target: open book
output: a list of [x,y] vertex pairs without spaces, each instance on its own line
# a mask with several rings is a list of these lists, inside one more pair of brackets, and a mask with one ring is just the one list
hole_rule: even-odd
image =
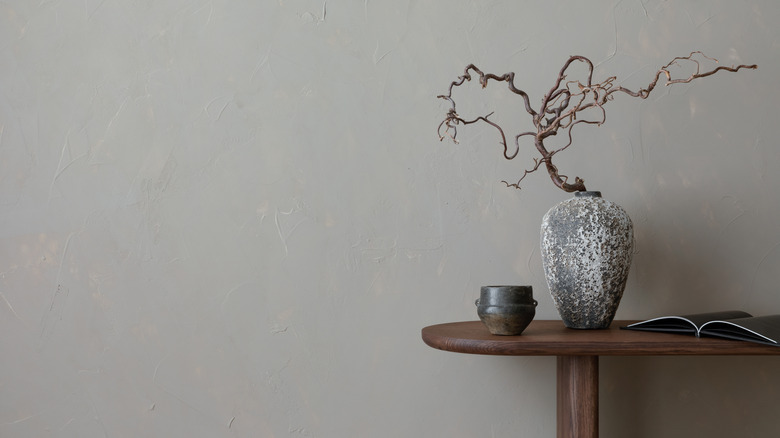
[[655,318],[640,322],[634,323],[622,328],[636,330],[691,334],[698,336],[711,336],[780,346],[780,315],[755,317],[743,311],[724,311],[680,316],[668,316]]

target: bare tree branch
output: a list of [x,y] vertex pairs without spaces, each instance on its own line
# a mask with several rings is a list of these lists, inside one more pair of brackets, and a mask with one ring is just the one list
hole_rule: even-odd
[[[621,93],[646,100],[663,76],[666,80],[665,85],[684,83],[709,76],[721,71],[736,72],[742,69],[756,69],[757,65],[719,66],[702,71],[702,63],[717,64],[717,60],[695,51],[684,57],[676,57],[658,70],[648,85],[635,91],[615,85],[616,77],[612,76],[598,83],[593,83],[593,64],[588,58],[581,56],[572,56],[568,58],[559,72],[553,87],[543,97],[538,111],[532,108],[528,94],[515,86],[515,72],[498,75],[483,72],[473,64],[468,65],[461,76],[449,85],[448,94],[437,96],[449,102],[451,106],[437,130],[441,141],[447,136],[457,144],[457,126],[484,122],[498,130],[505,159],[512,160],[520,153],[520,137],[532,136],[535,148],[542,157],[533,159],[534,165],[526,170],[515,184],[502,181],[509,187],[520,188],[520,183],[527,175],[536,171],[544,165],[551,179],[556,186],[567,192],[586,190],[583,179],[576,177],[573,183],[568,183],[568,177],[560,174],[552,159],[556,154],[569,148],[573,144],[572,129],[579,124],[602,125],[606,120],[605,105],[614,99],[614,93]],[[472,80],[472,72],[477,75],[481,88],[486,88],[490,81],[506,83],[509,90],[522,98],[525,110],[531,117],[536,131],[523,132],[514,136],[514,152],[509,152],[504,129],[488,118],[494,113],[470,119],[464,119],[458,114],[453,94],[454,89]],[[587,71],[584,81],[567,80],[567,71],[576,63],[584,63]],[[558,134],[559,130],[564,130],[568,141],[561,147],[550,150],[545,144],[545,140]],[[670,70],[673,66],[682,67],[684,63],[693,66],[695,71],[689,77],[675,78]],[[584,118],[586,110],[595,110],[601,115],[595,120]]]

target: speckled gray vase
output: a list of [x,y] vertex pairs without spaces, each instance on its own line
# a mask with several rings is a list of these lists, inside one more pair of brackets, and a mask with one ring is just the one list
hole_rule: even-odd
[[600,192],[577,192],[574,197],[564,201],[551,208],[543,218],[541,230],[541,251],[544,271],[549,289],[558,312],[567,327],[579,329],[599,329],[609,327],[614,317],[625,288],[633,253],[633,226],[628,214],[619,206],[602,198]]

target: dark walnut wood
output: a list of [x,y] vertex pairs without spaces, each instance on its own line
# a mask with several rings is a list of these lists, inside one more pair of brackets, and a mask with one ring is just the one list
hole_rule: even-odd
[[457,322],[429,326],[422,329],[422,338],[427,345],[441,350],[463,353],[492,355],[557,356],[557,438],[598,438],[598,408],[599,356],[680,355],[780,355],[780,347],[753,343],[712,338],[699,338],[689,335],[633,331],[619,329],[635,321],[614,321],[608,330],[576,330],[566,328],[561,321],[538,320],[532,322],[520,336],[493,336],[480,321]]
[[741,341],[736,341],[687,335],[623,330],[618,328],[636,321],[613,321],[609,329],[599,330],[578,330],[566,328],[561,321],[537,320],[531,323],[520,336],[493,336],[480,321],[473,321],[448,323],[429,326],[422,329],[422,339],[428,345],[437,349],[453,352],[492,355],[558,356],[584,355],[607,356],[674,355],[780,355],[780,347]]
[[557,438],[598,438],[599,391],[599,375],[598,371],[599,363],[598,356],[557,356]]

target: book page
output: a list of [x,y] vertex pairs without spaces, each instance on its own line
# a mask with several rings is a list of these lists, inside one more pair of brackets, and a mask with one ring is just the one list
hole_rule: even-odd
[[665,332],[676,333],[692,333],[698,335],[699,327],[708,322],[714,320],[726,320],[734,318],[744,318],[752,316],[744,311],[727,311],[703,313],[679,316],[667,316],[654,318],[644,321],[631,324],[626,327],[628,329]]
[[697,328],[701,328],[706,323],[711,321],[726,320],[730,320],[738,318],[748,318],[752,316],[748,313],[743,311],[729,310],[731,311],[726,311],[702,313],[682,316],[684,318],[692,322]]
[[653,331],[681,333],[697,333],[697,326],[691,321],[683,317],[675,316],[665,316],[631,324],[625,327],[626,329]]
[[767,316],[747,318],[741,318],[724,321],[712,321],[705,324],[701,329],[701,334],[757,342],[766,343],[777,345],[780,340],[780,315]]

